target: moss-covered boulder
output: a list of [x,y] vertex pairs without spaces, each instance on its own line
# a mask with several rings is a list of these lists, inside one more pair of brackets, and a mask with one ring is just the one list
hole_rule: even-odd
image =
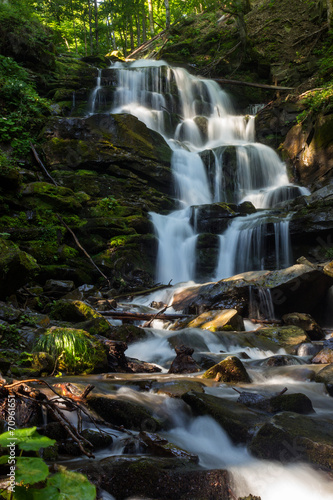
[[310,339],[304,330],[298,327],[294,326],[284,326],[280,327],[267,327],[261,328],[256,331],[256,335],[263,338],[268,339],[276,343],[279,347],[283,348],[290,354],[294,354],[301,343],[309,342]]
[[146,430],[154,432],[160,429],[160,424],[144,406],[138,403],[121,399],[116,399],[111,397],[101,396],[90,396],[87,400],[87,404],[91,408],[101,417],[107,422],[119,426],[123,426],[126,428],[136,430]]
[[146,338],[146,331],[142,328],[129,324],[124,324],[119,326],[111,326],[110,333],[106,336],[109,338],[116,341],[120,341],[125,342],[129,344]]
[[315,382],[322,383],[324,383],[327,391],[329,395],[333,397],[333,363],[331,363],[331,364],[325,367],[318,372],[317,373],[314,378]]
[[62,299],[53,304],[50,313],[51,317],[57,320],[66,321],[76,323],[82,322],[80,328],[86,327],[86,328],[90,333],[95,334],[105,335],[111,330],[110,325],[104,317],[85,302],[77,300],[72,301],[66,299]]
[[51,373],[53,372],[55,365],[55,357],[50,354],[46,352],[35,352],[37,353],[33,353],[33,358],[32,365],[34,369],[39,370],[42,374],[42,372]]
[[245,331],[244,323],[242,318],[235,309],[227,309],[225,310],[213,310],[205,312],[200,315],[189,322],[186,326],[190,328],[199,328],[209,330],[213,332],[220,331]]
[[39,272],[39,267],[35,259],[27,253],[19,249],[17,245],[10,241],[0,238],[0,299],[4,299],[15,292],[19,288],[24,285]]
[[297,326],[303,329],[307,334],[312,341],[321,340],[325,337],[325,333],[323,330],[314,319],[311,315],[303,313],[290,313],[283,316],[282,319],[285,325],[292,325]]
[[81,207],[81,204],[72,190],[61,186],[56,186],[47,182],[35,182],[27,185],[23,188],[22,194],[25,198],[24,202],[31,208],[36,208],[55,209],[56,211],[75,212],[79,211]]
[[228,356],[228,357],[212,367],[205,372],[202,376],[203,378],[212,379],[219,382],[226,383],[250,383],[251,380],[242,362],[235,356]]
[[181,397],[191,408],[194,415],[208,415],[215,419],[224,429],[235,443],[246,443],[253,435],[253,434],[267,418],[260,412],[254,410],[250,410],[244,405],[230,399],[222,398],[196,392],[190,392]]
[[330,469],[332,468],[333,462],[333,433],[331,420],[320,419],[288,412],[277,414],[270,422],[263,425],[253,439],[250,445],[250,450],[256,457],[284,462],[290,462],[303,461]]
[[284,394],[276,396],[270,398],[269,402],[270,412],[275,413],[285,411],[298,413],[301,414],[309,414],[314,413],[314,411],[311,400],[304,394],[300,393],[296,393],[292,394]]
[[103,345],[86,331],[72,328],[64,328],[50,327],[45,333],[41,335],[36,344],[35,351],[40,352],[45,352],[55,357],[56,363],[56,368],[61,371],[74,374],[85,373],[99,373],[107,370],[107,356],[106,351]]

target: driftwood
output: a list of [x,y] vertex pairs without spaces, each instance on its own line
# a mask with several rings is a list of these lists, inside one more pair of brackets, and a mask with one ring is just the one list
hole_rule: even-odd
[[283,323],[282,320],[274,319],[265,319],[265,320],[249,318],[244,318],[244,320],[247,320],[253,323],[273,324],[281,324]]
[[261,88],[271,90],[292,90],[295,88],[293,87],[288,87],[273,85],[255,83],[245,82],[237,80],[234,80],[219,78],[212,79],[217,82],[217,83],[235,85],[247,86]]
[[123,320],[134,320],[132,321],[139,320],[137,321],[144,320],[152,320],[156,319],[169,320],[173,320],[185,318],[190,317],[190,315],[181,314],[173,313],[175,314],[145,313],[136,313],[124,311],[99,311],[99,314],[116,319]]

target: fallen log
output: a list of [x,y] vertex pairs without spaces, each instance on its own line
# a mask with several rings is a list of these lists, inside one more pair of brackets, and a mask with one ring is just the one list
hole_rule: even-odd
[[99,315],[100,314],[104,316],[111,317],[114,319],[126,320],[130,319],[131,320],[149,320],[154,319],[173,320],[185,318],[190,317],[190,315],[180,314],[175,313],[167,314],[145,313],[139,313],[123,311],[99,311]]
[[236,80],[234,80],[219,78],[212,79],[218,83],[234,85],[248,86],[266,89],[277,90],[292,90],[295,88],[293,87],[288,87],[272,85],[247,82]]
[[148,289],[125,293],[111,297],[114,299],[124,298],[129,297],[145,295],[165,288],[172,288],[173,285],[171,285],[172,280],[167,284],[157,284],[157,285],[153,287]]

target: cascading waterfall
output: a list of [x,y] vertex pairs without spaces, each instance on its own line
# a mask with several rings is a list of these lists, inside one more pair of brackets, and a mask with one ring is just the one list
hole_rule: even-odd
[[[159,242],[157,262],[157,279],[162,282],[191,280],[195,278],[195,259],[196,233],[190,222],[189,206],[209,204],[214,202],[241,203],[248,200],[261,209],[271,209],[281,202],[308,193],[306,189],[289,184],[285,166],[274,151],[267,146],[255,142],[254,116],[236,116],[229,97],[215,82],[191,76],[185,69],[168,67],[165,62],[144,60],[126,64],[117,64],[118,86],[115,95],[113,113],[131,113],[151,128],[163,135],[173,151],[172,168],[175,186],[181,209],[167,216],[151,214]],[[265,264],[265,236],[270,212],[260,212],[253,215],[235,218],[228,228],[220,238],[220,253],[214,278],[220,279],[245,270],[262,269]],[[288,266],[292,260],[289,241],[288,220],[281,220],[276,215],[273,224],[276,259],[271,265],[278,268]],[[213,156],[210,177],[202,157],[202,153],[211,151]],[[225,151],[234,151],[235,166],[225,165]],[[94,94],[98,95],[98,84]]]

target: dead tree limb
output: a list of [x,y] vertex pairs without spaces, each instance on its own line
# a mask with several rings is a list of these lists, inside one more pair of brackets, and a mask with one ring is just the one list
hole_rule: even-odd
[[57,183],[49,173],[41,160],[35,148],[31,142],[30,141],[30,146],[32,150],[34,156],[39,165],[41,166],[45,173],[50,179],[55,186],[59,186],[58,185]]
[[136,313],[124,311],[99,311],[100,314],[104,316],[111,317],[115,319],[139,321],[142,320],[151,320],[155,319],[172,320],[180,319],[190,317],[190,315],[181,314],[177,313],[171,314],[162,314],[159,312],[154,314],[150,313]]
[[56,214],[57,217],[61,223],[71,234],[73,237],[76,244],[80,249],[86,256],[92,264],[102,276],[108,283],[109,287],[110,285],[111,287],[109,278],[106,276],[96,264],[86,250],[83,248],[75,234],[72,230],[63,220],[59,215],[60,214]]
[[261,84],[257,83],[247,82],[236,80],[234,80],[219,78],[212,79],[218,83],[232,85],[248,86],[252,87],[261,88],[269,90],[292,90],[295,88],[294,87],[274,86],[276,85]]
[[113,299],[125,298],[128,297],[146,295],[153,292],[166,288],[172,288],[173,285],[171,285],[172,280],[170,280],[168,284],[164,285],[165,284],[158,285],[154,287],[145,290],[133,292],[126,293],[119,295],[113,297]]

